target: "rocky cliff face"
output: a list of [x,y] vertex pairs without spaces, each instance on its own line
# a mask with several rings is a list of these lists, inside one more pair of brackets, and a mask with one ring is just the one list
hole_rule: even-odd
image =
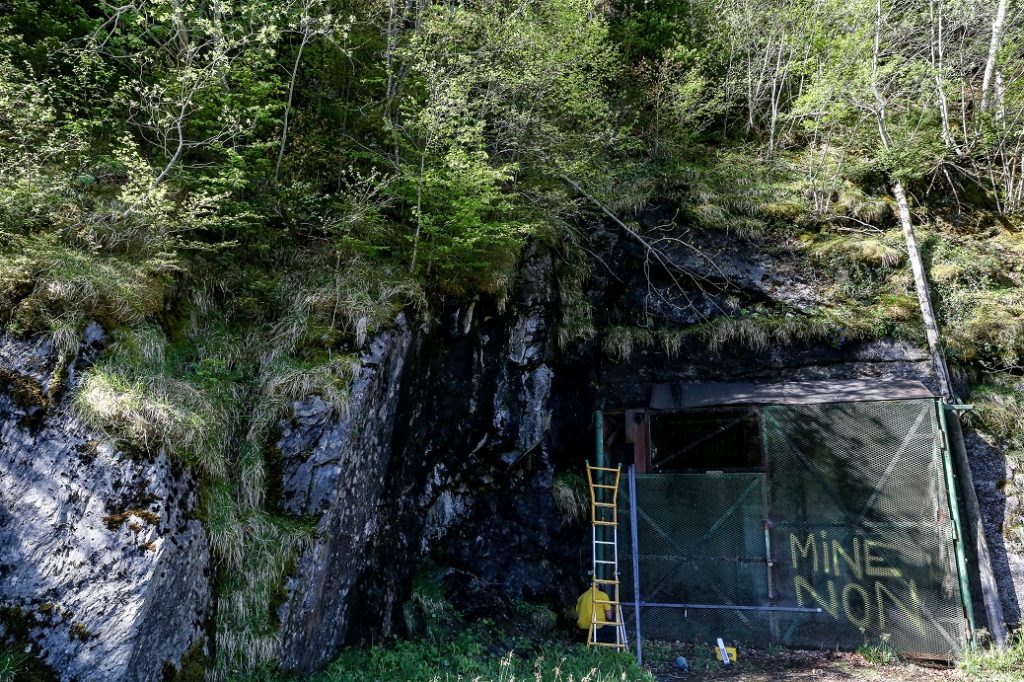
[[[202,635],[210,612],[209,555],[202,523],[192,515],[197,501],[191,477],[160,456],[150,460],[133,458],[104,444],[74,417],[67,395],[52,405],[47,395],[53,358],[49,344],[0,336],[0,376],[5,384],[0,395],[0,605],[5,636],[17,635],[66,680],[117,680],[144,682],[160,679],[165,662],[175,664]],[[80,364],[87,362],[101,336],[95,326],[89,331]],[[72,366],[68,382],[73,388],[77,374]]]
[[318,517],[318,539],[301,557],[287,587],[290,597],[281,608],[282,638],[281,666],[309,672],[329,661],[344,641],[353,623],[365,623],[365,614],[351,615],[352,587],[362,572],[374,569],[367,550],[386,522],[382,509],[400,392],[413,333],[401,317],[394,330],[375,337],[361,359],[362,370],[353,385],[351,402],[346,414],[334,415],[324,402],[315,398],[296,404],[293,420],[283,425],[279,445],[284,461],[282,506],[289,513]]
[[[548,597],[559,588],[551,572],[537,573],[527,567],[548,552],[550,538],[564,530],[555,516],[550,492],[553,467],[546,449],[553,370],[549,364],[553,309],[553,261],[550,253],[537,249],[525,261],[522,281],[503,312],[492,302],[471,302],[448,309],[439,324],[429,329],[408,330],[404,324],[374,340],[348,414],[330,421],[314,405],[298,405],[295,419],[285,427],[280,446],[286,460],[284,482],[288,510],[319,515],[320,541],[303,556],[282,613],[284,646],[281,661],[284,667],[309,673],[332,658],[343,643],[391,634],[402,629],[401,606],[408,596],[409,582],[421,558],[453,537],[458,550],[441,550],[458,571],[460,560],[473,570],[472,577],[485,582],[498,577],[497,593],[503,581]],[[486,525],[469,540],[461,534],[485,513],[489,510],[494,523],[516,517],[515,531],[499,537]],[[519,499],[537,507],[528,518]],[[517,499],[497,510],[495,505],[513,498]]]
[[[671,272],[651,269],[645,248],[613,227],[593,225],[590,234],[594,269],[586,287],[597,334],[563,346],[556,342],[563,314],[559,259],[540,245],[527,252],[507,301],[473,300],[445,307],[430,326],[403,318],[365,347],[347,411],[337,413],[316,397],[295,404],[292,417],[279,424],[281,510],[317,521],[317,539],[297,559],[278,612],[281,668],[308,673],[328,662],[343,645],[415,628],[402,608],[409,595],[411,579],[422,559],[435,560],[461,609],[485,614],[521,598],[567,604],[584,580],[589,556],[584,530],[558,511],[552,493],[556,473],[578,471],[593,449],[592,410],[646,406],[653,383],[684,380],[794,381],[807,379],[900,376],[933,384],[927,353],[898,340],[854,342],[838,327],[822,338],[763,344],[740,340],[712,349],[700,335],[682,336],[676,347],[636,346],[628,357],[613,359],[602,346],[602,338],[613,326],[680,327],[773,305],[798,310],[819,303],[820,283],[784,248],[767,254],[757,242],[713,234],[679,234]],[[200,521],[190,517],[196,501],[195,482],[161,457],[141,462],[100,444],[75,418],[66,399],[49,406],[45,395],[52,360],[48,347],[5,337],[0,344],[0,600],[9,620],[15,620],[64,679],[151,680],[199,639],[210,614],[209,558]],[[1008,605],[1015,607],[1020,581],[1008,574],[1001,585]],[[978,482],[990,499],[996,499],[994,474]],[[997,536],[995,516],[1004,513],[992,502],[990,525]],[[89,362],[96,336],[78,364]]]

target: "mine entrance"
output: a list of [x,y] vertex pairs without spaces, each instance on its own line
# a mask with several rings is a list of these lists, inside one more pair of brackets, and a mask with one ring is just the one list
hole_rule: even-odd
[[609,415],[604,432],[609,463],[625,465],[633,494],[624,486],[619,498],[622,596],[631,641],[650,639],[712,641],[719,636],[740,644],[852,648],[884,640],[900,652],[946,658],[961,651],[971,636],[964,556],[957,539],[956,499],[950,495],[952,472],[939,401],[920,383],[903,381],[785,385],[680,385],[656,387],[650,408]]

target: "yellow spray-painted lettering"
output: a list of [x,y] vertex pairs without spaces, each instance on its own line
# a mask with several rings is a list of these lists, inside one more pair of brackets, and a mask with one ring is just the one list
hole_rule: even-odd
[[802,607],[809,606],[804,594],[805,591],[812,599],[815,605],[821,607],[830,614],[834,618],[838,618],[838,602],[834,582],[830,580],[827,585],[829,596],[829,600],[826,602],[807,580],[801,576],[795,576],[794,581],[798,605]]
[[865,549],[864,554],[865,572],[868,576],[877,577],[902,577],[898,568],[883,566],[885,558],[879,554],[873,553],[872,549],[897,549],[895,545],[871,539],[866,539],[864,545]]
[[833,539],[832,543],[833,555],[833,560],[836,576],[840,575],[840,569],[839,558],[841,557],[846,562],[846,566],[857,580],[863,580],[864,572],[862,568],[861,549],[860,538],[854,537],[852,541],[852,546],[853,556],[846,552],[838,540]]
[[898,615],[901,621],[910,623],[921,634],[925,634],[924,607],[914,581],[906,580],[895,556],[898,547],[882,540],[853,536],[847,545],[823,532],[804,535],[790,534],[789,543],[794,575],[793,583],[797,604],[802,607],[819,607],[838,621],[841,616],[860,629],[865,630],[877,628],[880,633],[892,624],[892,614]]
[[808,535],[806,543],[802,545],[796,535],[790,534],[790,546],[793,566],[795,567],[800,563],[797,556],[798,550],[801,557],[806,559],[812,553],[813,557],[812,572],[818,572],[818,554],[816,538],[813,533]]

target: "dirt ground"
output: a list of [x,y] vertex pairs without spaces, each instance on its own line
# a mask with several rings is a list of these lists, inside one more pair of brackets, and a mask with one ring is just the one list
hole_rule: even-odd
[[[778,680],[818,680],[832,682],[854,682],[874,680],[888,682],[968,680],[960,671],[942,664],[923,661],[915,662],[900,662],[888,665],[869,661],[859,654],[847,652],[791,650],[740,650],[737,662],[727,667],[713,659],[713,651],[696,650],[688,645],[659,644],[645,662],[659,682],[677,682],[699,680],[734,680],[738,682],[764,682]],[[682,671],[674,661],[680,655],[687,657],[689,667],[688,671]]]

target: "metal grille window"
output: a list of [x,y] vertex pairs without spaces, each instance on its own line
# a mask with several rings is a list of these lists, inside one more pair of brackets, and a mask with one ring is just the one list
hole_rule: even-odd
[[659,414],[650,418],[651,447],[651,471],[700,471],[704,470],[737,471],[763,469],[763,462],[757,409],[748,407],[726,407]]

